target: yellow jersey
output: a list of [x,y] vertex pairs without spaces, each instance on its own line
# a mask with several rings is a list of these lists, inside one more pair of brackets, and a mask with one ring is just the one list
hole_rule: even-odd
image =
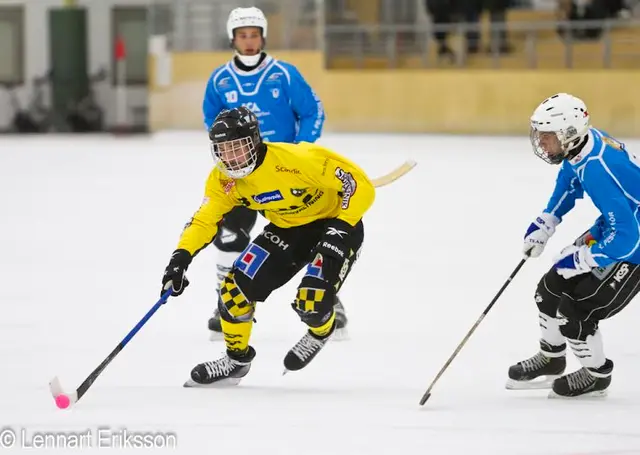
[[244,206],[252,210],[259,211],[273,224],[284,229],[304,225],[320,219],[338,218],[355,227],[375,200],[375,188],[365,172],[353,162],[322,146],[312,143],[301,142],[297,144],[283,143],[264,143],[267,149],[263,162],[248,176],[235,180],[228,177],[217,167],[212,170],[207,180],[203,202],[183,231],[177,247],[188,251],[193,255],[213,241],[222,218],[236,206]]

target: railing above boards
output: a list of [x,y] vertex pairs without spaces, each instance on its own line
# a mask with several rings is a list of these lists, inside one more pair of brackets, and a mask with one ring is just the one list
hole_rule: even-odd
[[524,69],[547,68],[613,68],[640,69],[640,20],[606,20],[602,21],[517,22],[472,24],[468,23],[437,25],[422,27],[402,25],[354,25],[326,26],[324,35],[327,67],[332,68],[428,68],[432,67],[475,68],[519,68]]

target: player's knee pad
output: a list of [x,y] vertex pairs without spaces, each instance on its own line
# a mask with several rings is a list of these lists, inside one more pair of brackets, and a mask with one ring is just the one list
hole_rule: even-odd
[[537,286],[535,297],[535,301],[539,311],[553,318],[555,317],[559,307],[562,296],[562,294],[554,289],[552,278],[548,272],[542,277]]
[[310,327],[320,327],[327,323],[333,315],[333,308],[336,301],[336,296],[335,291],[322,280],[305,277],[298,288],[295,300],[292,306],[303,322]]
[[255,301],[249,300],[246,295],[236,282],[234,272],[229,272],[221,283],[218,301],[218,306],[221,318],[228,322],[234,323],[241,322],[247,322],[252,320],[255,309]]
[[560,331],[563,336],[569,339],[585,341],[587,337],[594,334],[598,327],[598,320],[586,319],[586,315],[580,308],[580,303],[566,297],[561,300],[556,317],[560,320]]
[[215,237],[213,242],[214,246],[222,252],[229,253],[236,253],[236,255],[243,251],[249,244],[251,239],[248,233],[241,229],[232,230],[224,227],[221,227]]
[[219,227],[219,231],[213,242],[218,249],[225,252],[241,253],[250,243],[250,233],[255,225],[257,218],[257,213],[244,207],[238,206],[225,215]]

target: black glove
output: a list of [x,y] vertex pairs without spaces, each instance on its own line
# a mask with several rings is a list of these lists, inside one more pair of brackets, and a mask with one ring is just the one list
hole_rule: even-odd
[[337,219],[333,219],[328,221],[325,227],[325,231],[316,247],[316,253],[322,254],[322,272],[325,280],[333,285],[339,281],[339,274],[343,266],[345,259],[350,258],[350,237],[353,227],[344,221]]
[[191,254],[187,250],[179,249],[173,252],[171,259],[165,270],[162,280],[162,288],[161,295],[167,290],[166,286],[168,282],[172,281],[172,296],[179,296],[189,284],[189,282],[185,275],[185,273],[192,260]]

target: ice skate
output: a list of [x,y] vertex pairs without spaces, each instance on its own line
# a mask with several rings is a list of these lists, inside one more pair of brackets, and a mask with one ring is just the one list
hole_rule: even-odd
[[283,374],[285,374],[289,371],[296,371],[305,368],[315,357],[332,337],[336,330],[337,322],[334,322],[331,332],[326,336],[321,338],[311,332],[310,330],[289,350],[284,359],[285,370]]
[[530,358],[519,362],[509,368],[508,373],[509,379],[505,387],[510,390],[537,389],[546,389],[551,388],[554,380],[558,378],[564,373],[566,366],[566,359],[564,355],[565,345],[558,347],[554,347],[555,353],[541,350],[537,354]]
[[217,360],[198,364],[191,372],[191,378],[185,382],[184,387],[221,387],[238,385],[242,378],[247,375],[250,369],[251,363],[256,353],[253,347],[249,346],[246,353],[240,355],[236,353],[227,351],[224,357]]
[[603,397],[607,396],[607,390],[611,382],[611,375],[613,367],[613,362],[607,359],[604,365],[597,369],[584,367],[574,372],[556,379],[553,383],[552,391],[549,394],[549,398]]

